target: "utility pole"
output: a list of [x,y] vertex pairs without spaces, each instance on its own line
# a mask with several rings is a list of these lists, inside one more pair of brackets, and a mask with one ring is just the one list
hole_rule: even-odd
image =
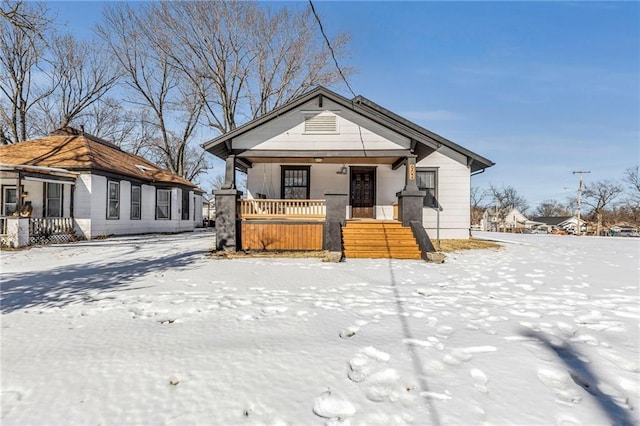
[[589,171],[573,171],[572,174],[580,174],[580,179],[578,191],[577,210],[577,236],[581,236],[581,199],[583,187],[583,175],[585,174],[592,173]]

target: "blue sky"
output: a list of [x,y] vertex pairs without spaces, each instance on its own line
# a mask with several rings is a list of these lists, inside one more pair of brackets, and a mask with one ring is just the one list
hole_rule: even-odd
[[[621,179],[625,169],[640,164],[640,4],[636,2],[338,2],[316,1],[315,5],[329,36],[345,30],[353,36],[349,55],[340,65],[355,67],[357,72],[348,79],[355,92],[495,162],[496,166],[473,178],[472,185],[487,188],[491,182],[498,186],[512,186],[527,199],[532,209],[545,199],[552,198],[562,201],[578,189],[578,177],[570,173],[575,170],[591,170],[585,177],[586,183],[604,179]],[[50,2],[51,9],[59,11],[59,21],[68,20],[67,30],[82,35],[89,34],[91,25],[100,19],[101,2]],[[306,7],[307,3],[269,3],[270,7]],[[345,88],[339,91],[346,96],[352,96]]]

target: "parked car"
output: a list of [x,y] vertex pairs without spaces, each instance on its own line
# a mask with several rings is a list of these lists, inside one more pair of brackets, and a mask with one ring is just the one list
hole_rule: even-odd
[[531,229],[530,232],[532,234],[548,234],[548,232],[546,229],[540,228],[533,228],[535,229]]
[[556,235],[568,235],[567,232],[561,229],[556,229],[551,231],[551,234]]
[[618,236],[625,237],[640,237],[640,233],[637,231],[633,229],[627,229],[623,228],[618,232]]

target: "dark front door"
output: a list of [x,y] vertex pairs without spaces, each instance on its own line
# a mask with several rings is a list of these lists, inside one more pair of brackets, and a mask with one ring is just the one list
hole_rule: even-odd
[[375,168],[351,167],[351,177],[350,194],[352,210],[352,218],[374,218],[375,194]]

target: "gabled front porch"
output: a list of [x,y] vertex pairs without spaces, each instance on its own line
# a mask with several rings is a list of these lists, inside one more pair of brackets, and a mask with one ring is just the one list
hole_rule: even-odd
[[[338,162],[322,164],[314,157],[305,160],[317,163],[310,166],[299,164],[306,159],[299,159],[297,165],[274,163],[273,159],[263,162],[253,157],[252,166],[246,199],[235,187],[235,172],[238,167],[236,156],[228,156],[225,188],[216,192],[216,227],[219,250],[328,250],[355,257],[423,258],[418,240],[427,241],[424,251],[433,250],[422,224],[422,213],[424,194],[416,185],[415,156],[408,155],[400,161],[387,159],[376,164],[352,166],[344,157]],[[354,229],[379,245],[378,250],[359,250],[348,236]],[[279,188],[275,190],[274,185],[256,185],[258,172],[263,172],[266,181],[279,180]],[[383,205],[379,205],[376,191],[379,175],[387,178],[380,184],[386,187],[380,192],[386,197]],[[305,197],[316,195],[322,190],[324,198],[269,198],[270,194]],[[336,175],[334,180],[327,179],[327,170]],[[326,190],[327,186],[338,188],[343,191]],[[395,192],[395,197],[388,198],[389,191]],[[392,227],[395,232],[384,232]]]

